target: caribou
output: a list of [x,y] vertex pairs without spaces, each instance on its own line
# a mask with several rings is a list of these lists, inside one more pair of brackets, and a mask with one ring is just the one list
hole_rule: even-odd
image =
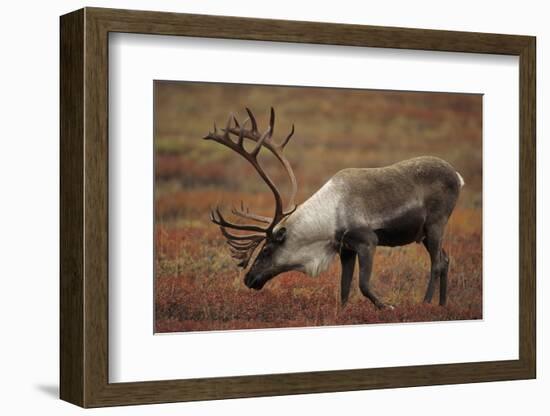
[[[464,180],[451,164],[437,157],[422,156],[402,161],[385,167],[367,168],[347,168],[338,172],[305,202],[296,205],[297,182],[291,166],[283,152],[294,133],[294,124],[287,137],[280,141],[273,140],[275,113],[271,107],[269,126],[262,134],[251,110],[247,107],[248,118],[241,124],[231,113],[225,127],[219,131],[216,127],[204,137],[229,148],[250,163],[273,194],[275,204],[273,217],[267,217],[253,213],[241,202],[240,208],[233,207],[232,213],[246,223],[230,221],[218,206],[211,211],[210,218],[219,228],[240,268],[247,270],[243,281],[248,288],[259,290],[274,277],[287,271],[296,270],[315,277],[328,268],[338,254],[341,265],[341,279],[340,296],[342,306],[347,303],[357,261],[359,265],[359,288],[362,294],[380,309],[392,306],[381,301],[373,291],[370,282],[375,252],[378,246],[396,247],[421,242],[429,254],[431,266],[424,302],[431,303],[436,284],[439,280],[439,305],[446,305],[449,257],[442,244],[445,227],[458,199]],[[272,154],[285,170],[291,185],[291,194],[285,207],[279,189],[258,161],[258,155],[264,148]],[[254,142],[247,149],[244,143],[248,141]]]

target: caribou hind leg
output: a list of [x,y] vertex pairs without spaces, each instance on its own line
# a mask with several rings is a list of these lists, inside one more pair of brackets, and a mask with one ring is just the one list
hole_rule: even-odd
[[450,263],[449,257],[443,248],[441,251],[442,260],[443,264],[440,279],[440,295],[439,302],[440,306],[446,306],[447,290],[447,280],[449,265],[449,261]]
[[447,254],[442,248],[442,244],[443,226],[436,225],[428,227],[426,231],[426,237],[423,242],[429,254],[431,262],[430,278],[424,299],[424,303],[431,303],[436,283],[439,279],[440,287],[440,305],[444,305],[446,301],[446,297],[447,277],[449,260]]
[[342,247],[340,251],[341,271],[341,303],[343,307],[346,304],[349,297],[350,290],[354,272],[357,255],[354,251]]

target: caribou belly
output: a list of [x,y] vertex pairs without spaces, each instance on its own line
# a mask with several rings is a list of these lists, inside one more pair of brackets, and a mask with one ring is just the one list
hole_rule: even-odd
[[379,227],[374,230],[378,238],[378,245],[391,247],[405,245],[415,242],[421,242],[424,237],[424,226],[426,217],[424,207],[415,207],[407,210],[395,216],[389,216]]

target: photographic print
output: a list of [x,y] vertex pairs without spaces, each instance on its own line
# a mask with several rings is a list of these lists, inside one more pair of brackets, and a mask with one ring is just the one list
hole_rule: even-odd
[[475,94],[163,81],[154,81],[154,135],[155,333],[351,325],[482,319],[482,95]]

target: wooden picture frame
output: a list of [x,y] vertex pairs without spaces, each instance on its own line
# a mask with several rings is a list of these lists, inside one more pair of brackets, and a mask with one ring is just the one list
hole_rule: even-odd
[[[156,12],[86,8],[62,16],[60,21],[61,107],[60,133],[61,150],[60,337],[60,395],[62,399],[83,407],[92,407],[327,392],[536,378],[536,329],[535,250],[536,246],[535,127],[535,37],[524,36],[380,27]],[[110,383],[108,377],[108,54],[108,36],[110,32],[305,43],[509,55],[519,56],[520,181],[519,324],[519,359],[514,360],[297,373],[122,383]]]

